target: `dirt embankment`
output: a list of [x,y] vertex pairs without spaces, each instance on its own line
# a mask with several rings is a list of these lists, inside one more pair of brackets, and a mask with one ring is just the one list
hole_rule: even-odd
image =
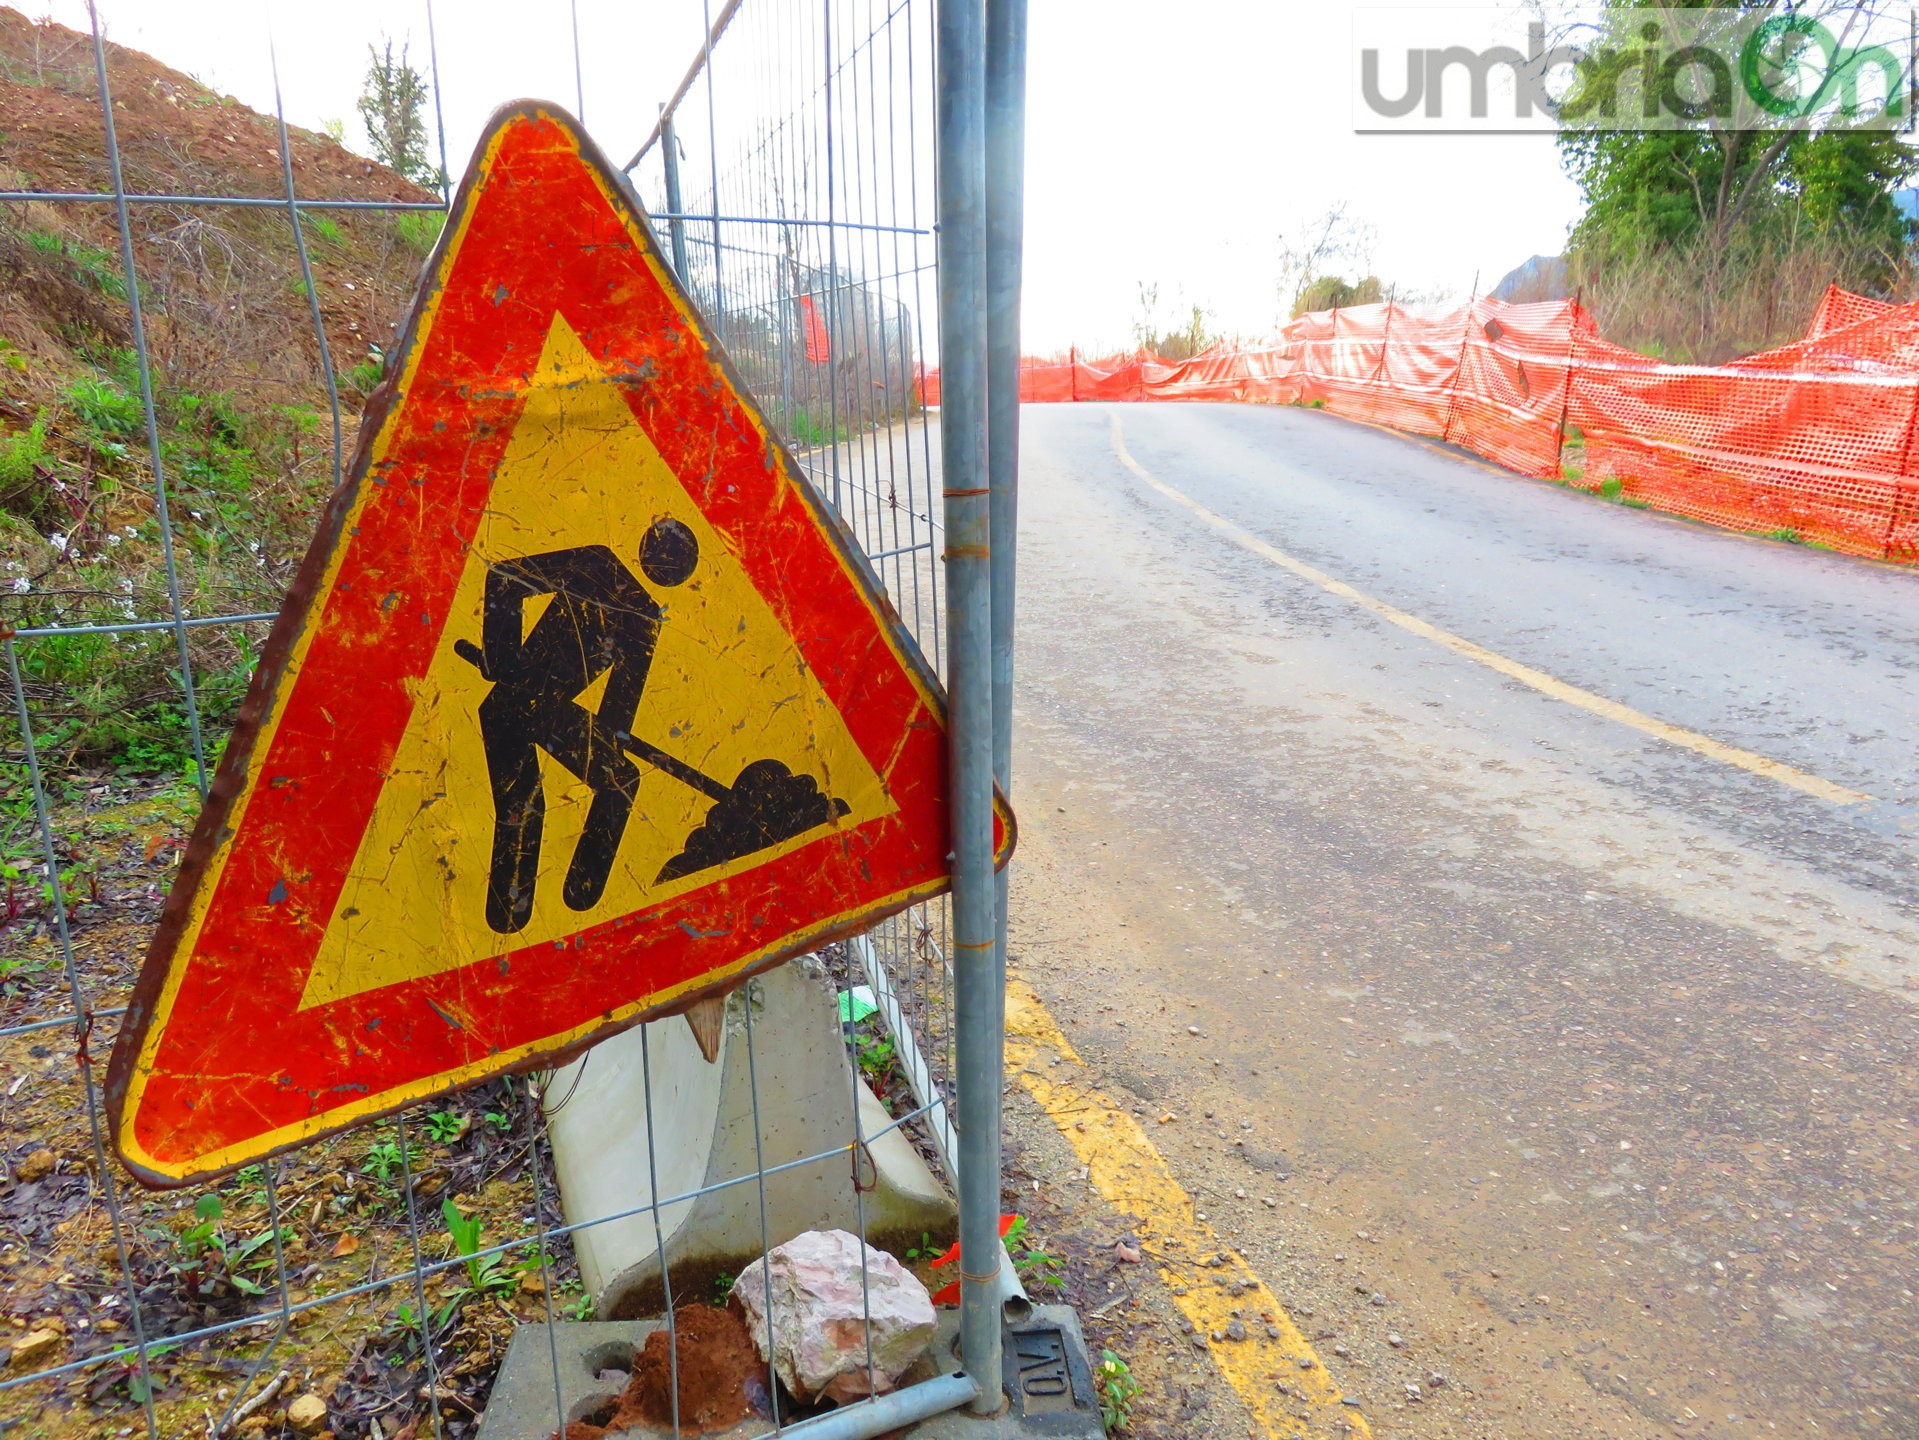
[[[194,617],[275,609],[333,479],[333,418],[312,311],[317,299],[350,447],[362,398],[379,381],[380,359],[439,227],[437,213],[304,210],[299,225],[312,280],[303,273],[290,212],[278,205],[133,204],[130,225],[158,433],[151,445],[115,205],[98,201],[0,201],[0,623],[16,628],[165,618],[168,614],[153,450],[165,475],[181,601]],[[185,725],[170,637],[131,635],[23,642],[23,669],[54,770],[94,763],[172,770],[185,760]],[[131,194],[285,198],[279,125],[138,52],[109,44],[107,66],[124,183]],[[113,189],[90,37],[0,8],[0,189],[95,194]],[[294,187],[302,199],[431,203],[436,197],[320,134],[289,130]],[[193,665],[215,722],[237,703],[257,634],[223,629],[193,632]]]

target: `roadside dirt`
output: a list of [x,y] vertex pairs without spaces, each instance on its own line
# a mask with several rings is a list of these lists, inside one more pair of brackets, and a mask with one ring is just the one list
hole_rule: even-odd
[[1056,1284],[1027,1276],[1028,1291],[1038,1302],[1070,1304],[1077,1310],[1094,1366],[1108,1348],[1124,1362],[1141,1388],[1121,1435],[1145,1440],[1265,1440],[1209,1358],[1205,1342],[1178,1311],[1150,1265],[1126,1257],[1140,1254],[1130,1223],[1085,1182],[1080,1165],[1053,1121],[1019,1087],[1008,1087],[1005,1118],[1005,1204],[1029,1218],[1034,1248],[1060,1261]]

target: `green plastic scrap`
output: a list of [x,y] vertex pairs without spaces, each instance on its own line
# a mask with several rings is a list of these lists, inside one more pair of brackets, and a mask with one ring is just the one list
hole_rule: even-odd
[[868,986],[862,985],[839,993],[839,1013],[842,1024],[856,1024],[877,1012],[877,1007],[872,989]]

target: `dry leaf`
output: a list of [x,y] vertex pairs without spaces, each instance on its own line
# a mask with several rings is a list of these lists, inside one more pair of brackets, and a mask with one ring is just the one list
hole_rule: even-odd
[[357,1236],[349,1232],[341,1234],[329,1253],[334,1259],[352,1255],[358,1250],[360,1242]]

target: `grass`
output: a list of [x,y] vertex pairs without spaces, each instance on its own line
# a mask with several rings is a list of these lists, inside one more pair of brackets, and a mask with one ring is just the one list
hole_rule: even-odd
[[[129,349],[86,351],[86,368],[65,381],[27,427],[0,438],[0,579],[20,627],[82,626],[149,618],[164,612],[168,593],[156,517],[138,498],[152,486],[139,361]],[[187,614],[271,609],[277,603],[330,477],[321,416],[307,405],[272,404],[249,408],[230,395],[178,387],[157,363],[150,370],[154,417],[172,502],[174,570]],[[27,636],[16,643],[23,676],[36,688],[36,742],[54,772],[104,764],[128,775],[184,777],[193,765],[178,642],[164,631]],[[258,654],[259,634],[246,627],[221,627],[189,636],[195,691],[208,744],[217,742],[244,695]]]
[[74,277],[86,287],[109,299],[125,302],[129,295],[119,257],[103,249],[44,231],[28,230],[28,243],[38,253],[64,262]]
[[396,220],[396,230],[402,242],[422,257],[429,255],[444,228],[445,212],[410,211],[401,213]]
[[384,370],[383,361],[370,355],[344,373],[343,379],[352,390],[362,397],[370,396],[374,389],[380,384]]
[[346,238],[338,222],[325,215],[302,209],[299,213],[303,225],[315,241],[331,250],[344,249]]
[[795,409],[790,418],[790,426],[793,438],[801,446],[813,448],[829,444],[842,443],[852,438],[845,426],[831,423],[803,409]]

